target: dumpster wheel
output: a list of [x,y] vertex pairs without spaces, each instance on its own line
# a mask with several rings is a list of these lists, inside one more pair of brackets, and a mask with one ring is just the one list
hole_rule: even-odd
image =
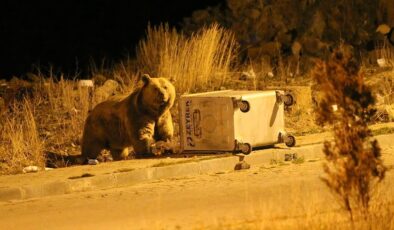
[[286,138],[285,143],[287,147],[294,147],[296,143],[296,140],[294,136],[290,135],[289,134]]
[[239,148],[243,154],[248,155],[252,152],[252,146],[248,143],[243,143],[239,145]]
[[294,104],[294,98],[292,94],[288,93],[287,92],[284,96],[284,100],[283,101],[285,105],[286,106],[290,106]]
[[239,103],[239,107],[241,111],[242,112],[246,113],[247,112],[250,110],[250,105],[248,101],[242,101]]

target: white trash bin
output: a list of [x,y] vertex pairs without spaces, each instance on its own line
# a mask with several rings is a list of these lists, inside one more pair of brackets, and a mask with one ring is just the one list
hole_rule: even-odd
[[240,91],[227,90],[203,93],[182,95],[179,101],[180,127],[180,138],[181,152],[241,152],[248,155],[254,147],[262,147],[284,142],[287,146],[291,147],[295,145],[295,138],[284,131],[284,106],[290,106],[293,102],[293,97],[290,95],[278,90],[260,91]]

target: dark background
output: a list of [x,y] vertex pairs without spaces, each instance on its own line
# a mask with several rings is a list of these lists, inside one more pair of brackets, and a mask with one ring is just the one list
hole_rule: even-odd
[[153,26],[167,21],[174,26],[178,26],[184,17],[190,16],[194,10],[216,5],[224,0],[186,0],[182,1],[168,0],[131,0],[127,1],[113,0],[67,0],[63,1],[51,0],[32,1],[0,0],[0,78],[9,78],[14,75],[19,77],[27,72],[32,71],[34,66],[38,66],[42,69],[46,69],[51,65],[56,71],[68,74],[86,71],[90,61],[94,61],[97,65],[105,59],[112,62],[134,53],[136,44],[144,35],[149,21]]

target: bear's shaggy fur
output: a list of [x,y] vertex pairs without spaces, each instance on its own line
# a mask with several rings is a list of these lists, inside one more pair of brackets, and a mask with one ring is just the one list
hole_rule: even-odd
[[82,160],[86,162],[87,159],[96,159],[102,150],[109,149],[114,160],[119,160],[124,159],[129,155],[128,147],[132,147],[137,155],[152,155],[151,147],[157,141],[169,141],[173,136],[173,126],[172,117],[169,110],[173,105],[176,95],[175,88],[170,81],[164,78],[152,78],[148,75],[143,75],[142,80],[143,84],[126,97],[113,97],[97,105],[90,113],[86,120],[82,140]]

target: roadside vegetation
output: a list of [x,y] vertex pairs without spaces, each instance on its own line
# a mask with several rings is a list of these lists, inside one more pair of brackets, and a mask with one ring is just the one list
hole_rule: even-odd
[[371,130],[368,127],[368,123],[374,115],[376,111],[374,107],[375,99],[370,88],[364,84],[364,76],[359,70],[359,65],[354,59],[351,53],[347,52],[346,47],[340,47],[338,50],[334,51],[331,58],[326,62],[321,62],[316,65],[312,75],[317,85],[321,90],[321,96],[318,101],[318,105],[316,108],[317,122],[321,125],[327,125],[331,128],[334,137],[334,141],[325,141],[323,151],[327,160],[324,166],[324,170],[326,174],[323,180],[340,201],[346,211],[349,213],[351,222],[359,220],[368,222],[371,215],[370,208],[370,202],[373,188],[377,186],[377,182],[381,182],[384,178],[386,170],[381,158],[381,150],[377,141],[373,139]]
[[137,49],[137,57],[139,69],[143,72],[149,73],[153,76],[164,76],[171,79],[175,84],[178,93],[182,94],[185,93],[206,91],[218,89],[227,81],[231,78],[231,65],[234,64],[237,50],[237,44],[234,35],[229,31],[222,28],[216,24],[210,26],[202,28],[201,30],[188,36],[182,34],[171,28],[167,25],[161,25],[157,27],[148,26],[146,39],[141,41]]
[[[136,85],[142,72],[155,76],[163,76],[172,80],[179,94],[226,89],[252,90],[281,89],[292,91],[296,98],[296,103],[286,113],[286,124],[289,131],[299,135],[318,133],[328,129],[316,125],[313,110],[315,102],[319,96],[319,90],[310,87],[312,81],[309,75],[300,76],[290,73],[288,66],[296,63],[282,63],[273,67],[271,62],[265,58],[241,63],[239,49],[233,33],[213,23],[190,35],[185,35],[166,25],[147,28],[146,36],[138,45],[136,59],[127,58],[109,68],[92,65],[91,74],[85,78],[94,80],[93,92],[79,84],[79,80],[68,80],[76,77],[52,73],[44,74],[40,71],[27,74],[28,81],[15,78],[8,82],[2,82],[0,89],[0,174],[19,173],[25,167],[31,165],[44,167],[46,154],[76,155],[80,150],[80,139],[85,118],[92,107],[112,95],[130,92]],[[390,121],[394,118],[390,114],[393,96],[392,82],[393,68],[389,67],[369,69],[362,67],[373,89],[377,89],[379,109],[372,122]],[[393,48],[383,44],[376,55],[392,63]],[[177,117],[177,105],[171,110],[174,114],[175,131],[178,132]]]

